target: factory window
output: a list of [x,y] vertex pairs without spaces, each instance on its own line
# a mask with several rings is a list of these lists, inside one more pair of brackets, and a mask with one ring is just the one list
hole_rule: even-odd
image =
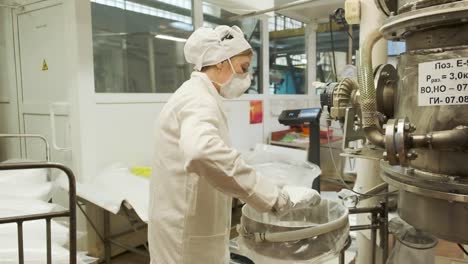
[[357,79],[356,71],[348,65],[355,65],[355,56],[359,46],[359,27],[355,26],[350,30],[348,26],[340,25],[333,23],[332,29],[333,37],[333,46],[331,43],[330,27],[329,23],[318,24],[317,33],[316,53],[317,55],[317,73],[316,80],[320,82],[331,82],[345,78]]
[[277,31],[291,29],[299,29],[304,27],[305,26],[303,22],[284,16],[280,15],[276,15],[274,16],[269,18],[268,23],[269,27],[269,31]]
[[388,63],[393,65],[393,66],[397,67],[398,61],[398,56],[406,51],[406,47],[405,42],[388,41],[388,57],[387,61]]
[[190,78],[191,66],[185,62],[183,48],[186,40],[193,30],[191,8],[192,10],[191,0],[171,0],[145,1],[143,5],[140,1],[118,0],[91,0],[94,62],[95,90],[99,93],[172,93],[186,80]]
[[261,44],[261,20],[254,18],[247,18],[235,21],[231,21],[230,18],[237,15],[226,10],[206,2],[203,3],[204,23],[204,27],[215,27],[219,25],[237,25],[242,29],[246,38],[252,46],[254,55],[253,54],[250,70],[252,77],[251,87],[245,92],[255,94],[262,93],[262,68],[260,63],[262,59]]
[[269,19],[269,29],[270,45],[269,49],[270,57],[270,94],[305,94],[307,89],[305,82],[306,75],[307,59],[305,51],[305,46],[304,23],[281,15],[277,15]]

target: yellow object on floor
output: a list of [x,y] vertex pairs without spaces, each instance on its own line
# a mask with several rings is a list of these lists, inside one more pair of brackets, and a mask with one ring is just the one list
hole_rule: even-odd
[[135,167],[131,168],[131,172],[135,175],[147,178],[149,178],[151,175],[152,168],[150,167],[143,167],[139,166],[141,167]]

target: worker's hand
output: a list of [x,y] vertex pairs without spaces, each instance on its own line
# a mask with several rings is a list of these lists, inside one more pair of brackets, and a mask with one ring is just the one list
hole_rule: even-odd
[[317,191],[310,188],[304,187],[290,186],[286,186],[281,189],[277,200],[273,208],[274,212],[279,215],[283,215],[294,209],[301,209],[319,205],[321,201],[321,196]]

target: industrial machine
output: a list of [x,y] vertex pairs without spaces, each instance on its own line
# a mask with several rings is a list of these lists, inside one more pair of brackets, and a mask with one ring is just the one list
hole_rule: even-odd
[[[360,47],[359,62],[359,84],[347,78],[337,83],[328,84],[321,98],[322,106],[329,110],[329,118],[341,122],[345,131],[343,143],[345,155],[380,160],[380,175],[385,181],[399,190],[398,212],[401,218],[416,228],[429,232],[440,238],[459,243],[468,244],[468,165],[468,34],[468,0],[376,0],[377,6],[387,17],[379,31],[371,32]],[[382,38],[389,40],[406,42],[406,52],[398,57],[398,71],[391,65],[372,65],[372,50],[375,43]],[[360,148],[350,142],[362,140],[366,143]]]

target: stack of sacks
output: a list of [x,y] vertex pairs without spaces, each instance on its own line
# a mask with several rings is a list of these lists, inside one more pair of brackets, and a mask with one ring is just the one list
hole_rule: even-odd
[[[28,169],[26,170],[16,170],[0,171],[0,218],[17,217],[36,214],[41,214],[66,210],[62,206],[48,202],[52,198],[55,187],[55,183],[47,180],[48,169]],[[47,254],[46,247],[46,219],[23,222],[23,239],[25,263],[33,263],[37,264],[46,263]],[[0,224],[0,263],[5,264],[18,263],[18,232],[16,223]],[[65,247],[69,241],[69,229],[55,220],[51,221],[52,263],[69,263],[69,251]],[[78,256],[78,263],[92,263],[96,259]]]

